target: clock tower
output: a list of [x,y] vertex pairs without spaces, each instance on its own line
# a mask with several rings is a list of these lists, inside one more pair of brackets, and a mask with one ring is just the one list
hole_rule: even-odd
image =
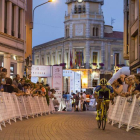
[[[95,38],[96,40],[104,37],[104,18],[102,10],[102,5],[104,4],[104,0],[66,0],[67,7],[67,11],[65,14],[65,19],[64,23],[65,29],[65,41],[66,39],[69,43],[69,47],[68,45],[69,51],[70,52],[64,52],[69,54],[69,58],[72,51],[74,64],[75,63],[77,58],[78,58],[78,63],[81,58],[84,65],[84,67],[88,69],[90,65],[91,62],[92,64],[90,57],[90,51],[92,43]],[[80,54],[83,56],[85,57],[79,58]],[[103,59],[105,58],[102,58],[101,62],[105,61]],[[70,65],[70,62],[68,62],[68,65]],[[77,52],[77,57],[76,55]]]

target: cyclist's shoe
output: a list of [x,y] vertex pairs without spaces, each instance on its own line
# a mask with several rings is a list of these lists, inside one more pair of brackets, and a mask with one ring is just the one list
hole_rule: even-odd
[[99,121],[99,116],[96,116],[96,120]]

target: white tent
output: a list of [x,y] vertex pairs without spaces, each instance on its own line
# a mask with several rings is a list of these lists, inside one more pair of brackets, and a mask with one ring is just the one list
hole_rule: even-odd
[[112,84],[115,80],[119,78],[121,74],[128,75],[130,75],[130,72],[129,67],[123,67],[115,73],[109,81],[110,84]]

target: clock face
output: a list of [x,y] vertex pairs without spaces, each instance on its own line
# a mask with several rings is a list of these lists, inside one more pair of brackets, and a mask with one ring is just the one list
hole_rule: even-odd
[[78,0],[79,3],[83,2],[83,0]]

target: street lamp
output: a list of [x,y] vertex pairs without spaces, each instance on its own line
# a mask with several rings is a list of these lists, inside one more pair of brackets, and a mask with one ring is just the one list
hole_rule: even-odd
[[[33,10],[33,16],[32,23],[34,26],[34,13],[35,9],[41,6],[50,2],[55,2],[55,0],[49,0],[46,2],[36,6]],[[33,30],[33,27],[32,28]]]

